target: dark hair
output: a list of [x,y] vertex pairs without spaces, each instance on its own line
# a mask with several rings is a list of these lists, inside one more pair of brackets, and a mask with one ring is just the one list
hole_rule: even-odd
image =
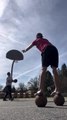
[[7,75],[10,75],[10,72],[8,72]]
[[43,37],[42,33],[37,33],[36,38],[42,38]]

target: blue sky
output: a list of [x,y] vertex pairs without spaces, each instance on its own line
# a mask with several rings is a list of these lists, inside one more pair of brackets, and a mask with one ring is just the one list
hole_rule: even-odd
[[[36,33],[40,32],[43,33],[44,37],[48,39],[51,42],[58,48],[59,52],[60,59],[59,60],[59,69],[63,63],[66,63],[67,65],[67,0],[0,0],[0,84],[5,85],[6,75],[7,72],[10,71],[11,67],[12,61],[6,58],[6,54],[9,50],[14,49],[16,49],[20,51],[25,48],[34,40],[35,40]],[[14,72],[13,76],[18,79],[18,83],[17,84],[21,82],[27,83],[30,79],[36,77],[34,76],[39,76],[39,75],[41,68],[41,61],[40,52],[34,47],[29,51],[24,54],[24,60],[20,61],[19,62],[14,64]],[[51,71],[51,70],[49,67],[48,69]]]

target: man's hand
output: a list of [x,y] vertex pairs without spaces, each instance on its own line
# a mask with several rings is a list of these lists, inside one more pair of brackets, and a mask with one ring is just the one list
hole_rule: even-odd
[[23,53],[28,51],[29,50],[33,47],[32,43],[31,45],[29,45],[26,49],[22,50]]
[[26,50],[22,50],[23,53],[27,51]]

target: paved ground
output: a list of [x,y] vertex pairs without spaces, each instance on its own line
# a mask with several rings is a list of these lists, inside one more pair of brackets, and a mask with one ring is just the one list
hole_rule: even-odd
[[66,101],[64,105],[65,106],[57,106],[53,103],[52,99],[48,99],[48,102],[45,108],[38,108],[35,104],[35,99],[16,99],[13,101],[4,101],[0,100],[0,120],[67,120],[67,99]]

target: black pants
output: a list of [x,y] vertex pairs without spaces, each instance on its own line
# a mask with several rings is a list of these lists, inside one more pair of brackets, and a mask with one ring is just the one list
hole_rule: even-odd
[[50,65],[52,67],[56,67],[57,69],[58,65],[59,58],[58,55],[58,51],[56,47],[54,46],[49,46],[47,47],[46,47],[45,51],[41,54],[42,58],[42,67],[48,67]]
[[5,101],[8,96],[10,100],[11,98],[12,100],[11,88],[11,86],[6,86],[4,99]]

